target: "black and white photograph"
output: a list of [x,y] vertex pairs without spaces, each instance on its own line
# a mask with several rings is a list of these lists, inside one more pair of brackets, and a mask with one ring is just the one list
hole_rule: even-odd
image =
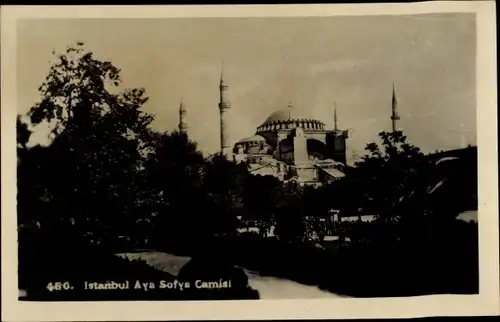
[[[68,9],[68,16],[26,17],[11,23],[15,60],[8,60],[2,51],[2,82],[12,82],[8,105],[2,99],[2,129],[16,122],[16,151],[13,140],[8,142],[13,159],[6,170],[2,132],[2,171],[15,175],[9,193],[12,210],[1,215],[15,223],[12,251],[15,261],[16,303],[43,305],[53,303],[120,302],[126,307],[146,303],[259,303],[268,300],[326,300],[339,304],[366,300],[423,299],[432,296],[456,296],[463,300],[485,296],[497,301],[499,293],[482,287],[489,282],[498,285],[498,277],[487,277],[481,268],[487,255],[491,262],[485,272],[498,273],[498,224],[496,150],[496,106],[494,65],[479,69],[494,52],[481,51],[480,44],[494,42],[494,37],[483,40],[477,7],[487,11],[495,6],[458,6],[459,10],[423,10],[383,11],[349,14],[334,5],[324,6],[331,14],[245,15],[244,6],[234,15],[214,15],[216,5],[205,15],[175,15],[135,16],[107,17],[94,7],[95,16],[76,15],[77,9]],[[481,252],[479,245],[497,247],[496,251]],[[288,6],[268,6],[278,12]],[[15,77],[6,77],[5,64]]]

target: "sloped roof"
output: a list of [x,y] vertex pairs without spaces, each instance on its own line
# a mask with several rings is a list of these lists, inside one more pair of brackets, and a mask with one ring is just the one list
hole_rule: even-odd
[[237,142],[238,143],[252,142],[257,141],[265,141],[265,138],[259,135],[253,135],[253,136],[242,139]]
[[341,178],[345,177],[345,174],[339,170],[334,168],[324,168],[320,166],[317,167],[324,171],[328,174],[334,178]]
[[249,167],[249,172],[255,175],[269,175],[276,176],[276,166],[269,164],[262,165],[256,164],[250,164]]

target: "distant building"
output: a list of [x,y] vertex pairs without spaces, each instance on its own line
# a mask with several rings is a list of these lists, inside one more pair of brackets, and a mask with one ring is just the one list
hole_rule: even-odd
[[234,160],[239,163],[246,162],[251,173],[265,175],[273,175],[283,180],[295,180],[302,184],[318,185],[328,181],[340,179],[344,176],[343,170],[346,163],[346,143],[348,136],[348,132],[337,129],[336,122],[333,130],[327,129],[324,123],[319,120],[297,114],[296,110],[289,104],[287,108],[278,110],[272,113],[262,124],[257,127],[254,135],[237,141],[234,145]]
[[[262,124],[258,126],[254,135],[237,141],[234,145],[230,143],[230,137],[227,114],[231,109],[231,104],[228,97],[228,86],[221,71],[219,87],[220,141],[220,152],[224,157],[237,163],[245,162],[250,172],[256,175],[271,175],[285,181],[292,180],[304,184],[317,185],[344,177],[343,171],[346,165],[346,143],[348,136],[348,132],[337,128],[336,109],[334,129],[329,130],[322,121],[309,117],[298,115],[296,110],[290,104],[287,108],[278,110],[272,113]],[[179,111],[179,132],[187,134],[188,127],[186,119],[187,109],[181,100]]]

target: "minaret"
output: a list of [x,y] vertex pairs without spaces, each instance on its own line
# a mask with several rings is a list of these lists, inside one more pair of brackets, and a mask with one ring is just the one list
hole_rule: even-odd
[[347,148],[348,130],[340,130],[338,123],[337,108],[337,104],[338,103],[334,102],[334,108],[333,115],[334,119],[333,130],[327,132],[326,140],[327,150],[327,157],[341,163],[346,164],[347,160],[346,154]]
[[222,67],[219,87],[220,93],[220,100],[219,104],[220,116],[220,132],[221,154],[229,160],[231,159],[231,147],[229,141],[229,134],[227,120],[227,111],[230,109],[231,105],[228,99],[227,94],[228,86],[224,83],[223,67]]
[[397,101],[395,91],[395,87],[393,82],[392,102],[392,113],[391,117],[392,123],[392,132],[396,132],[397,130],[397,126],[396,121],[400,120],[400,118],[397,112]]
[[337,110],[336,103],[334,103],[334,130],[337,131],[338,131],[337,116]]
[[287,107],[288,114],[288,118],[290,119],[292,118],[291,115],[293,109],[293,105],[292,105],[291,101],[289,101]]
[[186,109],[182,99],[181,97],[179,112],[179,132],[185,134],[187,134],[187,126],[186,117],[187,109]]

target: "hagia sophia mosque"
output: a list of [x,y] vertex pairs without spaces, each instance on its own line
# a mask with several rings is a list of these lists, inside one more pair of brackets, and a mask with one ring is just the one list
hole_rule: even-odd
[[[228,88],[222,72],[219,86],[220,98],[219,102],[220,120],[220,152],[229,160],[239,163],[245,163],[250,173],[257,175],[272,175],[283,181],[293,180],[302,185],[320,185],[344,177],[344,171],[346,164],[346,156],[348,131],[338,129],[336,110],[334,116],[334,124],[332,129],[328,129],[325,123],[320,120],[299,115],[296,110],[291,104],[270,114],[268,118],[258,125],[254,134],[233,143],[229,141],[229,136],[226,116],[231,107],[228,97]],[[187,134],[186,109],[182,101],[179,111],[179,132]],[[395,104],[393,104],[393,128],[398,117],[395,111]]]

